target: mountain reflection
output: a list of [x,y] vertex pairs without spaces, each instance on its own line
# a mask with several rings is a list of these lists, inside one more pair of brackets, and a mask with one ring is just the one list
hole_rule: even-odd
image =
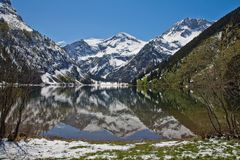
[[[132,140],[151,139],[174,138],[179,138],[191,136],[194,134],[181,124],[173,117],[161,111],[161,108],[156,104],[140,95],[132,89],[99,89],[87,87],[77,89],[75,88],[60,88],[46,87],[41,89],[41,96],[51,100],[53,106],[59,106],[63,106],[68,108],[63,118],[59,121],[58,125],[52,127],[43,135],[48,136],[56,136],[68,138],[77,138],[91,140]],[[72,129],[72,132],[68,131]],[[75,132],[73,135],[73,129]]]
[[[21,116],[20,134],[28,137],[41,136],[45,136],[55,138],[64,138],[79,139],[99,141],[126,140],[140,140],[173,139],[177,139],[195,135],[191,131],[182,124],[173,116],[162,110],[160,105],[141,94],[130,88],[118,89],[102,89],[89,87],[73,88],[66,88],[49,86],[44,88],[36,87],[32,87],[25,106]],[[18,120],[16,116],[18,110],[13,106],[7,116],[6,121],[6,136],[12,133]],[[24,90],[24,88],[15,88],[15,90]],[[15,104],[17,102],[20,97],[16,97]]]
[[[194,94],[168,90],[161,93],[148,90],[143,90],[137,91],[132,88],[105,89],[91,87],[69,88],[48,86],[43,88],[39,87],[24,88],[26,87],[12,88],[0,88],[1,97],[0,106],[1,110],[0,125],[0,137],[14,137],[15,133],[24,137],[38,137],[40,136],[54,138],[79,139],[93,141],[109,141],[134,140],[180,139],[190,137],[197,135],[204,137],[217,134],[219,135],[227,133],[237,133],[239,106],[233,97],[233,93],[229,94],[219,92],[213,93],[205,91],[203,95],[201,92]],[[237,102],[240,99],[236,98]]]

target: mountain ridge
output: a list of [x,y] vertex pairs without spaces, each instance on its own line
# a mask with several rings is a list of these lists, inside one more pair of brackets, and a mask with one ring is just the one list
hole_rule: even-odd
[[[107,39],[82,39],[66,46],[62,48],[49,38],[41,34],[28,26],[11,6],[11,1],[7,0],[0,0],[0,10],[1,36],[5,37],[0,41],[0,45],[5,47],[4,53],[8,58],[8,65],[16,68],[19,73],[25,68],[28,70],[34,70],[37,74],[38,83],[52,84],[65,83],[94,83],[97,81],[123,82],[130,83],[134,81],[140,74],[145,73],[148,69],[153,68],[163,61],[165,61],[181,48],[204,30],[209,27],[212,23],[204,19],[195,19],[187,18],[177,23],[172,27],[161,35],[157,37],[149,42],[142,41],[127,33],[121,32]],[[6,63],[6,57],[1,56],[0,60],[1,64]],[[7,69],[2,67],[0,72],[4,73]],[[1,81],[5,81],[3,78]]]
[[[193,19],[187,18],[179,22],[178,22],[165,32],[159,36],[147,43],[133,59],[125,66],[124,66],[114,73],[113,73],[107,77],[113,81],[119,80],[125,82],[131,83],[142,73],[146,72],[146,70],[156,67],[160,63],[165,60],[166,60],[194,38],[204,30],[209,27],[213,23],[203,19]],[[185,33],[185,35],[181,34]],[[122,77],[118,76],[121,75]]]
[[[80,83],[81,78],[83,78],[80,71],[64,50],[48,37],[41,34],[27,25],[23,20],[18,14],[16,10],[12,8],[10,1],[2,0],[0,4],[0,35],[1,37],[0,44],[2,52],[0,58],[0,72],[6,74],[1,77],[0,81],[7,81],[4,77],[15,76],[8,74],[13,74],[13,72],[8,72],[9,68],[11,68],[17,72],[16,76],[14,81],[20,83],[43,83],[47,84],[66,83]],[[32,76],[38,79],[33,82],[27,82],[28,80],[21,78],[24,76],[28,79]],[[24,72],[28,72],[32,71],[36,74],[27,76]]]
[[132,57],[138,53],[140,49],[144,46],[146,42],[142,41],[131,35],[127,33],[121,32],[109,38],[105,39],[97,39],[93,38],[91,39],[82,40],[80,44],[76,45],[77,41],[63,48],[72,55],[70,56],[76,60],[79,66],[83,72],[88,73],[93,79],[107,81],[105,78],[108,74],[120,67],[129,61]]
[[229,13],[213,24],[213,25],[203,32],[180,50],[173,56],[169,60],[164,62],[159,65],[159,71],[152,73],[148,76],[145,77],[150,84],[155,85],[168,85],[178,87],[197,85],[203,86],[209,84],[218,86],[219,85],[229,85],[228,82],[230,79],[223,76],[227,73],[224,72],[231,72],[236,73],[233,75],[238,75],[238,69],[236,69],[229,71],[229,67],[233,62],[238,60],[235,56],[239,54],[239,48],[237,44],[239,43],[240,35],[239,31],[240,25],[240,7]]

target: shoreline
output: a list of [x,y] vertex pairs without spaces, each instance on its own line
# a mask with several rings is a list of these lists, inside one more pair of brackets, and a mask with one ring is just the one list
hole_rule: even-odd
[[172,159],[176,158],[183,159],[193,159],[197,158],[202,159],[208,158],[223,159],[232,159],[230,158],[239,159],[240,157],[240,145],[239,140],[229,140],[231,141],[220,139],[198,140],[188,140],[176,141],[172,140],[170,141],[148,142],[128,143],[124,144],[108,143],[92,143],[81,141],[71,141],[71,142],[60,140],[49,140],[41,138],[42,139],[35,139],[21,140],[17,142],[10,142],[3,140],[0,144],[0,159],[13,159],[17,158],[32,159],[57,159],[61,158],[68,159],[119,159],[123,158],[130,159]]

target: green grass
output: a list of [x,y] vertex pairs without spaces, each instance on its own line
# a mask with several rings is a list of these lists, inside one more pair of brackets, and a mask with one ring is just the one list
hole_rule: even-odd
[[[156,143],[147,142],[143,144],[138,144],[134,147],[128,150],[124,151],[107,151],[92,153],[88,154],[83,157],[71,160],[82,160],[86,159],[93,158],[97,160],[104,160],[108,159],[115,160],[120,160],[124,159],[129,160],[154,159],[158,159],[163,160],[167,158],[174,160],[189,160],[193,159],[206,160],[210,160],[214,159],[219,160],[229,160],[236,159],[240,157],[240,146],[238,145],[238,141],[233,140],[229,141],[222,140],[217,142],[211,141],[195,141],[197,142],[192,141],[191,143],[174,146],[168,147],[157,147],[153,145]],[[203,153],[208,150],[212,150],[212,154],[208,155],[200,154],[202,149]],[[233,152],[237,153],[235,156]],[[223,149],[220,151],[218,150]]]
[[86,146],[76,146],[69,148],[70,149],[76,149],[89,148]]

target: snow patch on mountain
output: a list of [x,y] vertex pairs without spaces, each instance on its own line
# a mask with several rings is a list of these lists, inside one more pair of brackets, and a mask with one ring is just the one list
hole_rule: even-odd
[[[80,70],[75,64],[75,63],[66,52],[62,48],[49,38],[32,29],[24,22],[15,9],[13,9],[9,0],[0,0],[0,23],[5,27],[4,30],[1,30],[1,37],[0,45],[6,47],[7,55],[0,55],[0,61],[3,63],[11,66],[15,69],[16,67],[16,72],[19,72],[20,76],[18,77],[19,83],[25,83],[26,79],[27,78],[23,79],[24,76],[20,74],[27,74],[22,72],[27,72],[30,70],[35,73],[32,75],[26,75],[35,80],[36,81],[32,83],[45,83],[49,84],[64,83],[78,83],[84,79]],[[5,69],[4,67],[0,68],[1,70]]]
[[89,45],[94,47],[98,47],[99,44],[105,40],[102,39],[91,38],[89,39],[85,39],[84,41],[89,44]]
[[101,56],[100,57],[107,54],[119,53],[120,55],[127,56],[136,55],[140,50],[146,43],[144,41],[136,39],[137,38],[126,33],[121,32],[111,38],[106,40],[99,44],[100,46],[101,47],[106,49],[100,51],[97,55],[97,56]]
[[126,62],[122,60],[111,58],[109,62],[111,66],[115,67],[119,67],[125,64],[126,64]]
[[17,15],[16,11],[9,5],[10,4],[4,1],[2,3],[0,0],[0,19],[2,19],[6,22],[7,22],[9,26],[13,29],[17,29],[24,30],[31,32],[33,31],[29,26],[22,21],[21,17]]
[[203,19],[195,19],[188,18],[176,23],[170,30],[166,32],[158,38],[160,39],[164,42],[169,44],[172,47],[179,48],[177,49],[172,51],[171,53],[173,54],[177,51],[183,46],[184,46],[196,37],[203,31],[209,27],[210,27],[212,23],[207,21]]
[[[11,2],[8,0],[0,0],[0,23],[7,23],[10,29],[9,31],[3,33],[5,36],[0,42],[2,46],[6,46],[6,48],[14,50],[16,53],[9,53],[12,64],[16,66],[19,71],[26,66],[42,75],[37,77],[44,83],[50,84],[63,83],[80,83],[82,80],[88,83],[92,83],[93,79],[97,81],[126,82],[132,82],[141,72],[145,72],[147,68],[150,68],[156,66],[162,61],[167,59],[204,30],[212,24],[204,19],[192,19],[188,18],[175,24],[172,28],[160,36],[148,43],[138,39],[135,37],[123,32],[117,34],[110,38],[104,40],[91,38],[92,39],[81,40],[65,46],[64,49],[47,37],[42,35],[28,26],[11,6]],[[5,62],[6,58],[2,55],[0,55],[0,60]]]
[[117,34],[110,38],[104,40],[102,39],[97,39],[93,38],[79,41],[66,46],[64,48],[74,60],[78,63],[79,67],[83,72],[93,76],[97,80],[104,80],[110,73],[119,68],[127,64],[131,58],[137,54],[146,43],[145,41],[139,40],[133,36],[123,32]]
[[139,73],[146,73],[148,69],[154,69],[159,64],[163,61],[166,60],[194,38],[199,35],[199,34],[210,26],[213,23],[203,19],[193,19],[187,18],[177,23],[176,24],[160,36],[157,37],[149,42],[127,63],[108,75],[106,78],[111,81],[131,82],[138,77]]

